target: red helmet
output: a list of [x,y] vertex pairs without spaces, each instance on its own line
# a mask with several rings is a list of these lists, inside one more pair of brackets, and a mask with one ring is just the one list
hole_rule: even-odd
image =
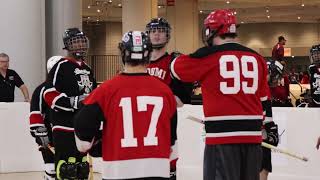
[[237,24],[235,15],[233,13],[231,10],[221,9],[223,10],[216,10],[210,13],[204,21],[205,33],[204,35],[206,39],[204,40],[207,42],[213,38],[214,36],[221,35],[229,33],[236,33],[236,24]]

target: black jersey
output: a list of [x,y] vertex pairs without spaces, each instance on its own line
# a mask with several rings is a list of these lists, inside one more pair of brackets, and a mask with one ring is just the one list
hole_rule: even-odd
[[50,108],[46,103],[43,97],[43,94],[46,87],[47,82],[44,82],[38,86],[33,92],[30,104],[30,113],[29,117],[30,129],[31,134],[39,127],[45,127],[47,128],[49,133],[49,137],[51,138],[51,125],[49,111],[50,113]]
[[315,103],[316,105],[320,105],[320,65],[311,64],[309,67],[310,78],[310,82],[311,96],[314,104]]
[[51,70],[48,76],[48,84],[44,93],[44,98],[46,102],[54,111],[52,111],[52,119],[53,126],[52,130],[73,131],[73,125],[72,118],[76,110],[70,102],[70,98],[88,94],[94,89],[95,89],[97,85],[90,67],[82,61],[78,61],[74,59],[68,57],[66,58],[62,58]]

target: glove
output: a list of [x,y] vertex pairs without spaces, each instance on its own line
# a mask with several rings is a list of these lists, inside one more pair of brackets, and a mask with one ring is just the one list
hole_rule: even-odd
[[83,105],[82,101],[89,95],[85,94],[83,95],[70,97],[70,104],[73,109],[80,109]]
[[49,140],[47,128],[42,126],[38,126],[40,127],[36,127],[35,129],[31,130],[31,135],[36,138],[36,143],[40,146],[44,147],[42,148],[47,148],[48,146],[49,143],[50,145],[50,140]]
[[272,121],[272,122],[267,123],[264,125],[266,134],[267,136],[265,140],[263,141],[265,142],[272,145],[277,146],[279,142],[278,125],[276,124]]

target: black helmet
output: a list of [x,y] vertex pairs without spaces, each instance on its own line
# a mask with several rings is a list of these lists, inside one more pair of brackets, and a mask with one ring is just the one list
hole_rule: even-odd
[[159,44],[152,44],[152,47],[156,49],[160,49],[164,47],[169,41],[170,39],[171,27],[167,20],[161,17],[159,18],[155,18],[151,19],[151,20],[146,26],[146,33],[149,35],[151,31],[155,31],[156,29],[160,29],[166,32],[167,40],[165,43]]
[[282,75],[284,71],[284,66],[278,61],[274,60],[270,60],[267,62],[268,72],[269,79],[268,81],[270,86],[272,86],[274,81],[279,80],[282,78]]
[[320,44],[318,45],[311,46],[313,47],[310,49],[310,57],[311,63],[316,64],[320,64]]
[[75,58],[79,59],[83,59],[87,54],[87,53],[89,46],[89,41],[85,34],[77,28],[70,28],[65,30],[63,37],[64,46],[66,46],[62,49],[65,49],[69,51]]
[[119,48],[121,52],[122,58],[123,63],[129,63],[133,65],[145,64],[149,62],[150,53],[152,50],[152,46],[149,38],[145,33],[138,31],[129,31],[123,35],[122,41],[119,44]]

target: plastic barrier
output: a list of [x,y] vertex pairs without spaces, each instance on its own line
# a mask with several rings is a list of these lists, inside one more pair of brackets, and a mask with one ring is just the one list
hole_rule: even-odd
[[[290,150],[292,152],[303,155],[309,158],[309,162],[304,162],[282,154],[273,153],[273,172],[270,176],[270,180],[320,180],[320,172],[318,169],[320,166],[320,151],[317,151],[315,147],[317,138],[320,134],[320,109],[302,108],[273,108],[274,120],[279,124],[279,133],[282,133],[281,140],[279,147]],[[43,165],[41,155],[37,150],[37,146],[30,134],[28,121],[29,107],[29,103],[0,103],[0,141],[1,145],[0,152],[0,173],[13,172],[41,171]],[[178,162],[178,173],[179,179],[188,180],[202,180],[202,169],[204,142],[203,136],[204,132],[203,125],[185,118],[190,115],[199,118],[203,118],[202,106],[194,105],[186,105],[179,109],[178,133],[180,158]],[[101,168],[100,159],[94,159],[94,170],[98,172]]]

